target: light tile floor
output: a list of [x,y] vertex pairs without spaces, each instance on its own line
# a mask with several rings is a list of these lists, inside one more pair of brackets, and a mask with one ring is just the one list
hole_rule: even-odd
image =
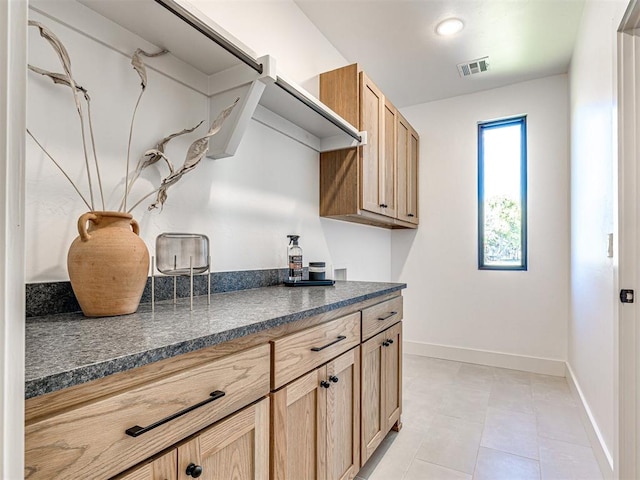
[[577,405],[564,378],[411,355],[405,355],[403,364],[404,390],[402,429],[399,433],[390,432],[374,455],[360,471],[356,480],[529,480],[602,480],[602,475],[584,430]]

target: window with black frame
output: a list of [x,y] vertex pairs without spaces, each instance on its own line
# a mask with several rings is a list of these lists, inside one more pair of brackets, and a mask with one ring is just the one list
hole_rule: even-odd
[[527,270],[527,144],[526,115],[504,119],[478,123],[478,268],[496,270]]

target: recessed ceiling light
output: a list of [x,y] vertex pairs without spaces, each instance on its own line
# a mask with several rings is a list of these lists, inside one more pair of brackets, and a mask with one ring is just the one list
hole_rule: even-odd
[[442,36],[448,36],[453,35],[461,31],[464,27],[464,23],[460,19],[456,18],[450,18],[444,20],[437,25],[436,30],[437,33]]

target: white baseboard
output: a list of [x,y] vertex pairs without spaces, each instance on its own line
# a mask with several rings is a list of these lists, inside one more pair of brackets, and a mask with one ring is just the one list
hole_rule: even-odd
[[598,462],[605,479],[609,480],[614,478],[613,471],[613,461],[611,453],[607,447],[596,421],[578,383],[569,363],[566,363],[566,375],[567,381],[572,392],[577,399],[580,407],[581,418],[594,453]]
[[552,359],[541,358],[498,352],[442,345],[408,341],[403,342],[404,353],[438,358],[457,361],[526,371],[534,373],[564,377],[566,373],[565,366],[565,361]]

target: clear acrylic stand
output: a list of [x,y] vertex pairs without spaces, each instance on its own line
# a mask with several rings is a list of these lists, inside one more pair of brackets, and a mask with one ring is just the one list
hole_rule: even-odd
[[[193,311],[193,296],[194,276],[198,276],[207,275],[207,305],[211,305],[211,258],[209,255],[206,270],[202,272],[194,274],[193,267],[193,257],[189,257],[189,275],[188,275],[190,282],[190,310]],[[155,292],[156,264],[155,256],[151,256],[151,294],[152,312],[155,312]],[[173,277],[173,304],[177,305],[177,277],[181,276],[185,277],[184,273],[174,275],[166,274],[160,275],[163,276]]]

